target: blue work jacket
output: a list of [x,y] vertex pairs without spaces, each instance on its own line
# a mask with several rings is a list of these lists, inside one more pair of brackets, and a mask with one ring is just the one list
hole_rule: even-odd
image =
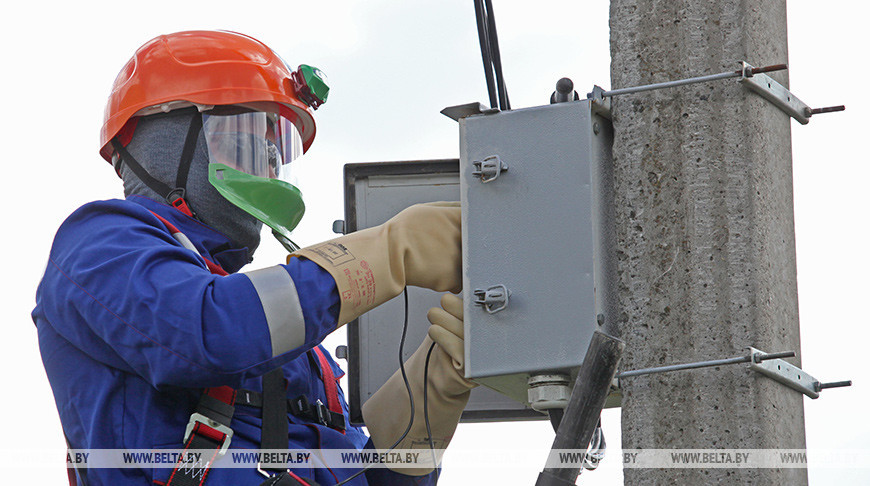
[[[246,249],[233,248],[226,236],[171,207],[143,197],[133,196],[126,199],[92,202],[78,209],[58,229],[38,291],[32,317],[36,325],[42,357],[68,443],[72,449],[181,449],[185,428],[204,388],[224,386],[261,392],[263,373],[281,366],[287,381],[287,398],[305,395],[310,402],[328,402],[319,363],[307,354],[337,327],[339,300],[333,278],[309,260],[293,259],[287,264],[246,273],[236,273],[246,262]],[[348,426],[345,433],[288,413],[289,427],[288,447],[292,449],[364,449],[372,445],[361,428]],[[88,469],[76,469],[80,486],[164,484],[173,468],[137,469]],[[229,449],[259,449],[261,433],[261,409],[237,405],[231,422],[234,434]],[[261,484],[265,479],[254,469],[211,468],[204,486]],[[348,484],[433,484],[435,475],[412,477],[374,468]],[[313,467],[292,470],[323,485],[333,484],[357,471],[346,468]],[[229,275],[215,275],[208,269],[205,258],[221,266]],[[322,347],[336,380],[344,373]],[[172,223],[184,236],[174,235],[155,214]],[[350,416],[341,388],[337,387],[345,417]]]

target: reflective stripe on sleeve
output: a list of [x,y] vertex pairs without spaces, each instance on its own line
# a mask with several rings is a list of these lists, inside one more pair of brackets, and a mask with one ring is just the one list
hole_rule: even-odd
[[274,357],[301,346],[305,343],[305,322],[295,285],[287,271],[281,265],[244,273],[251,281],[261,301],[266,318],[271,338],[272,356]]

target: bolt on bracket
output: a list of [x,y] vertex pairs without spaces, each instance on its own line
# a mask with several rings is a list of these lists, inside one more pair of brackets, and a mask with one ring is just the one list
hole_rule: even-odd
[[779,382],[814,399],[818,397],[822,389],[851,386],[851,380],[837,382],[823,383],[799,368],[781,359],[787,357],[794,357],[795,353],[791,351],[772,353],[767,353],[752,347],[746,347],[747,354],[737,357],[641,369],[620,372],[616,376],[618,386],[622,379],[636,376],[735,364],[748,362],[751,369]]
[[741,61],[741,69],[733,71],[638,86],[608,90],[595,86],[592,92],[587,94],[587,99],[592,100],[593,108],[597,107],[601,111],[609,114],[610,108],[608,100],[615,96],[674,87],[705,82],[709,82],[731,78],[739,78],[740,82],[772,103],[778,108],[802,124],[807,124],[811,115],[842,111],[846,108],[841,105],[814,109],[809,107],[783,86],[764,73],[788,69],[786,64],[779,64],[756,68],[744,61]]
[[807,124],[811,115],[812,117],[813,110],[782,85],[766,74],[762,73],[753,74],[753,66],[744,61],[742,63],[743,68],[740,83],[769,101],[775,106],[802,124]]
[[761,360],[767,353],[752,347],[747,347],[751,357],[749,364],[751,369],[800,392],[814,399],[819,397],[819,391],[815,388],[820,382],[801,369],[789,363],[782,359]]
[[826,383],[821,382],[801,369],[781,359],[762,359],[768,354],[752,347],[747,347],[751,357],[749,363],[751,369],[771,378],[814,399],[818,398],[821,390],[828,388],[851,386],[851,380],[838,382]]

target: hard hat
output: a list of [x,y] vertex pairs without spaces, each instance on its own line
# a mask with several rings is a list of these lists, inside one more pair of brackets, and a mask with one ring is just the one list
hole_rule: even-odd
[[296,126],[301,137],[303,153],[309,148],[315,136],[314,109],[325,101],[328,89],[319,70],[304,65],[293,72],[278,55],[260,41],[242,34],[225,31],[185,31],[156,37],[139,48],[115,79],[105,111],[100,137],[100,154],[110,162],[114,149],[111,142],[134,117],[168,111],[196,104],[201,110],[218,105],[235,105],[256,102],[274,102],[280,106],[281,115]]

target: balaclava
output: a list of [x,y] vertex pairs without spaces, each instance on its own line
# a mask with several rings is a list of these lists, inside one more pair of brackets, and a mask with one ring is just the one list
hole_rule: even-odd
[[[208,180],[208,152],[204,135],[200,129],[187,180],[185,199],[197,219],[227,236],[236,248],[247,247],[249,262],[260,241],[261,222],[221,196]],[[185,141],[192,117],[202,116],[193,108],[162,114],[146,116],[139,119],[132,139],[126,149],[151,176],[169,186],[174,187]],[[120,164],[120,173],[123,180],[125,196],[138,195],[166,204],[166,199],[147,186],[122,160]]]

